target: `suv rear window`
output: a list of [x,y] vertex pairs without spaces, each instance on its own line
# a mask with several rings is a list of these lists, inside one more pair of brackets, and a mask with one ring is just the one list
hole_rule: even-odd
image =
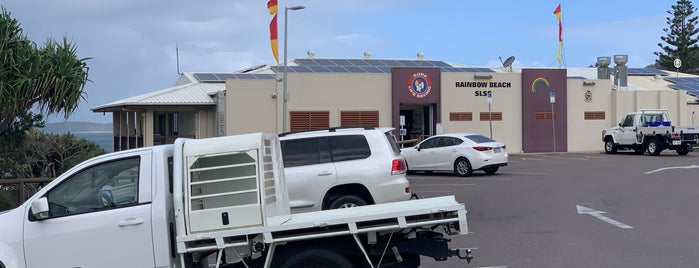
[[337,136],[299,139],[281,141],[281,146],[284,164],[285,167],[290,167],[325,163],[333,161],[344,161],[368,158],[372,154],[366,138],[362,135],[346,135],[344,136]]

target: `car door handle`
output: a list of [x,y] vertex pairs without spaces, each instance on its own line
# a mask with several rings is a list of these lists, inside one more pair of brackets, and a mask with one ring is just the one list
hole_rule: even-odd
[[138,225],[145,223],[143,219],[133,218],[127,218],[118,223],[118,226],[121,227]]
[[332,175],[332,172],[330,171],[322,171],[318,173],[318,176],[327,176]]

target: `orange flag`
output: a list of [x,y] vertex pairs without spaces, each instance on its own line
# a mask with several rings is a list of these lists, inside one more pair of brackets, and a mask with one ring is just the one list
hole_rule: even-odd
[[559,42],[557,58],[559,65],[561,64],[562,42],[562,15],[561,7],[560,2],[553,13],[556,17],[558,21],[558,25],[559,31],[558,36]]
[[277,11],[278,9],[277,0],[268,0],[267,7],[270,13],[273,17],[269,25],[270,29],[270,39],[272,52],[277,63],[277,65],[279,64],[278,53],[278,36],[277,31],[278,33],[277,20]]

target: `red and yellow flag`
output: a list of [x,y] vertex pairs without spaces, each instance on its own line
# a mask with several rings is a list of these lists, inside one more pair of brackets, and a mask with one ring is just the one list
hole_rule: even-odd
[[558,21],[558,26],[559,30],[558,35],[559,44],[558,49],[557,60],[560,66],[562,59],[561,61],[562,45],[562,17],[561,4],[559,3],[553,13],[556,17]]
[[278,38],[277,15],[278,7],[277,0],[268,0],[267,7],[270,13],[273,17],[269,25],[270,29],[270,35],[271,49],[277,65],[279,64],[278,51]]

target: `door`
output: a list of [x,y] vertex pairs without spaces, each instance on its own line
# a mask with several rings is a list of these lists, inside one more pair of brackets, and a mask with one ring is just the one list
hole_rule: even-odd
[[296,211],[293,212],[320,210],[323,194],[329,187],[336,184],[337,180],[337,175],[335,167],[332,162],[329,141],[327,137],[321,137],[319,138],[309,138],[285,140],[281,141],[285,177],[287,181],[287,187],[289,195],[290,207]]
[[619,144],[623,144],[627,145],[636,143],[636,135],[634,121],[634,115],[627,115],[619,128],[619,132],[617,135],[617,141]]
[[44,220],[24,219],[24,242],[27,268],[60,267],[154,267],[153,244],[151,230],[151,200],[150,196],[151,182],[151,151],[139,151],[126,156],[120,155],[110,160],[100,159],[98,163],[87,163],[40,196],[47,198],[49,203],[49,218]]
[[440,149],[439,147],[442,142],[443,138],[439,137],[431,137],[418,145],[419,149],[412,152],[411,160],[409,164],[409,169],[422,170],[435,170],[439,165],[436,161],[436,154]]

